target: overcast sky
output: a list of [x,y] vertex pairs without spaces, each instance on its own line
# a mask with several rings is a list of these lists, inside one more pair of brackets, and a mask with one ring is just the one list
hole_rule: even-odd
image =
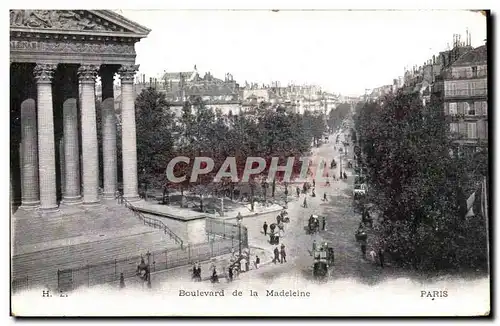
[[453,43],[453,34],[461,34],[464,41],[467,27],[472,36],[472,46],[481,46],[486,38],[486,18],[478,13],[463,11],[334,11],[226,11],[204,10],[194,11],[162,10],[122,10],[121,14],[152,30],[148,37],[136,44],[137,58],[141,73],[154,77],[165,70],[170,72],[191,71],[195,64],[202,75],[207,70],[219,78],[224,78],[225,73],[230,72],[241,85],[246,81],[268,84],[274,80],[286,85],[290,82],[316,84],[329,91],[348,95],[363,94],[365,89],[392,83],[393,78],[403,75],[405,66],[419,65]]

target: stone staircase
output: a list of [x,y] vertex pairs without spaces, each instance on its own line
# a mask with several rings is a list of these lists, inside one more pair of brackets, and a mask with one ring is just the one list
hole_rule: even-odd
[[[147,226],[127,208],[114,204],[100,206],[86,209],[81,206],[61,207],[60,213],[53,216],[36,216],[37,212],[14,214],[12,226],[13,243],[12,258],[12,280],[28,277],[29,286],[41,285],[53,288],[57,286],[58,269],[78,268],[90,265],[103,265],[103,263],[111,263],[109,268],[114,268],[112,263],[117,260],[143,255],[148,251],[158,251],[179,248],[177,243],[161,230]],[[136,265],[139,261],[130,262]],[[96,276],[94,272],[92,277]]]

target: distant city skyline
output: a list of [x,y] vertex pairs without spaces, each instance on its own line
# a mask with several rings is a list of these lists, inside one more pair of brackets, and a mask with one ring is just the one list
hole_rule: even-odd
[[223,79],[226,73],[230,73],[241,86],[246,82],[270,85],[273,81],[279,81],[283,87],[290,83],[319,85],[326,91],[350,95],[362,95],[366,89],[371,89],[392,83],[393,79],[403,75],[405,67],[419,66],[432,57],[452,46],[454,34],[459,34],[465,42],[467,29],[471,35],[472,47],[483,45],[486,38],[486,17],[478,12],[452,10],[418,11],[284,11],[274,12],[267,10],[255,11],[199,10],[120,10],[121,14],[152,30],[149,36],[136,44],[137,62],[140,66],[140,73],[150,77],[157,76],[165,70],[169,72],[192,71],[195,64],[200,73],[211,72],[215,77]]

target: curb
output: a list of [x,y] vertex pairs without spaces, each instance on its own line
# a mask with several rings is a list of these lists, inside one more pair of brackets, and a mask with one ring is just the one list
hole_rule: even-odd
[[[275,213],[283,210],[283,208],[278,208],[280,209],[275,209],[265,212],[260,212],[252,214],[246,215],[242,215],[243,218],[247,218],[254,217],[271,213]],[[224,220],[236,220],[237,218],[236,216],[234,217],[223,219]],[[219,218],[220,220],[220,217]]]

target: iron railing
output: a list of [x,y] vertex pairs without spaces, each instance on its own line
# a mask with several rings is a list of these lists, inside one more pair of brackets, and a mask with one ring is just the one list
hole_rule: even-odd
[[184,247],[183,240],[170,229],[161,221],[152,217],[148,217],[143,214],[127,200],[121,195],[119,195],[118,198],[121,204],[122,203],[135,214],[138,218],[144,222],[144,224],[152,227],[156,229],[157,228],[163,230],[165,234],[168,234],[176,243],[180,245],[181,249]]
[[142,259],[149,263],[151,272],[156,272],[164,270],[188,265],[195,262],[207,261],[214,257],[231,253],[238,248],[238,242],[233,239],[211,239],[209,242],[193,245],[188,244],[184,250],[179,248],[148,252],[144,254],[126,258],[107,261],[74,268],[61,269],[57,271],[57,282],[58,290],[66,292],[83,286],[88,287],[96,285],[115,282],[119,280],[122,273],[125,278],[133,277],[137,275],[137,267]]

